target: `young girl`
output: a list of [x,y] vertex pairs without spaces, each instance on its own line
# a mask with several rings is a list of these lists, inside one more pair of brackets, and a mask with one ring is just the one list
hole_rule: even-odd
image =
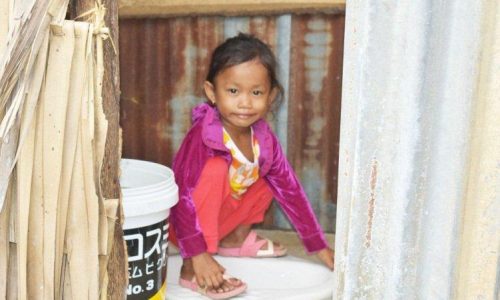
[[278,257],[286,254],[286,249],[281,245],[258,236],[251,228],[252,224],[261,222],[274,196],[296,229],[307,251],[316,254],[325,265],[333,270],[333,250],[329,248],[301,185],[288,162],[276,137],[264,119],[273,101],[278,101],[282,95],[282,88],[276,77],[276,60],[269,47],[257,38],[240,33],[237,37],[231,38],[216,48],[212,56],[209,72],[203,87],[209,102],[196,106],[192,113],[193,126],[186,136],[174,160],[173,167],[179,191],[180,201],[171,211],[171,240],[179,246],[183,261],[179,282],[181,286],[203,293],[213,299],[223,299],[232,297],[245,291],[247,285],[238,279],[225,276],[223,268],[211,255],[262,257]]

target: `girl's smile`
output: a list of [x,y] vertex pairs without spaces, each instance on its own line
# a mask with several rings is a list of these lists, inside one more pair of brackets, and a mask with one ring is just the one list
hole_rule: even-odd
[[235,116],[241,119],[248,119],[253,117],[254,116],[256,115],[254,114],[235,114]]
[[232,66],[222,71],[216,76],[213,84],[208,81],[205,82],[204,87],[206,94],[209,99],[217,108],[220,114],[222,123],[225,128],[232,137],[242,133],[248,133],[252,124],[265,116],[273,100],[276,95],[276,91],[271,86],[268,70],[257,59],[246,62]]

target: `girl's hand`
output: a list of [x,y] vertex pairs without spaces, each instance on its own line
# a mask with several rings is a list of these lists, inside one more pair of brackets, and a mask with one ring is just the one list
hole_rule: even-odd
[[329,269],[333,271],[334,267],[334,251],[330,248],[328,247],[324,249],[319,251],[316,255]]
[[205,252],[193,257],[192,256],[192,261],[196,279],[200,287],[206,287],[209,289],[217,290],[224,283],[223,274],[225,270],[209,253]]

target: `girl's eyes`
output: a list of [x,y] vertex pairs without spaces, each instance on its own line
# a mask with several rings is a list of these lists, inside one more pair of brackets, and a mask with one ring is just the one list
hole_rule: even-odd
[[[235,95],[238,93],[238,89],[234,88],[230,88],[226,90],[230,93],[230,94]],[[258,96],[263,95],[263,92],[259,90],[256,90],[252,91],[252,93],[254,96]]]

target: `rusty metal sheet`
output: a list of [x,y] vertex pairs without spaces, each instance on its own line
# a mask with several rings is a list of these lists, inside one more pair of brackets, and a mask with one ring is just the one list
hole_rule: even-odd
[[223,40],[221,19],[215,18],[178,18],[176,19],[129,19],[120,21],[120,59],[122,95],[121,100],[121,125],[123,129],[123,156],[154,161],[170,167],[173,155],[190,125],[190,108],[203,100],[202,84],[208,67],[210,51]]
[[[123,130],[123,156],[158,162],[170,166],[174,155],[190,125],[190,109],[204,100],[202,85],[206,75],[211,52],[223,40],[240,32],[252,33],[270,45],[280,64],[279,77],[285,89],[285,101],[269,120],[303,183],[321,223],[327,231],[332,232],[335,220],[336,178],[338,154],[338,136],[339,128],[343,38],[344,14],[256,16],[248,17],[195,17],[144,19],[125,19],[120,21],[120,58],[122,95],[121,108],[121,123]],[[279,211],[273,210],[267,215],[265,223],[268,227],[291,228]]]
[[293,17],[291,44],[292,50],[290,64],[290,96],[288,124],[288,156],[301,179],[307,194],[310,198],[322,224],[326,228],[333,230],[332,220],[335,216],[335,206],[337,191],[339,135],[340,129],[341,84],[343,48],[344,15],[299,15]]

